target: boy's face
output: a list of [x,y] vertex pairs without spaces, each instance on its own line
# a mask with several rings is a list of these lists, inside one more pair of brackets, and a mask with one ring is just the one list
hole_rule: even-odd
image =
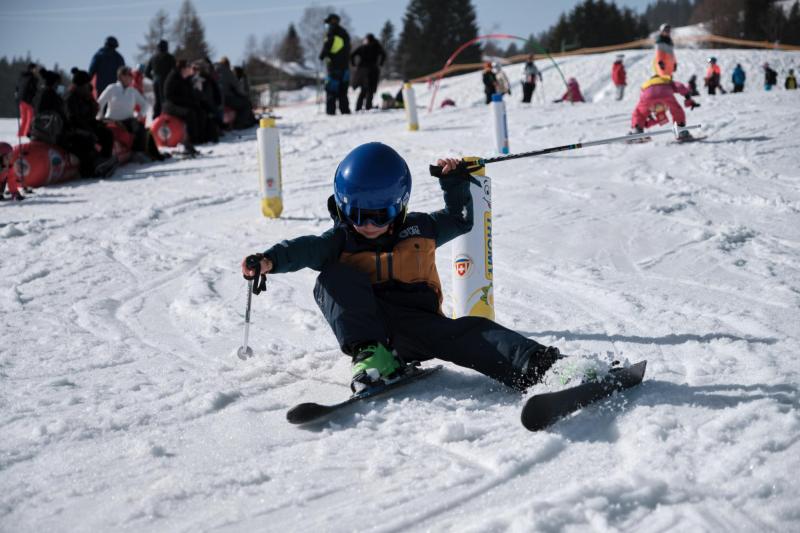
[[373,224],[368,220],[364,225],[358,226],[354,224],[353,225],[354,230],[361,235],[369,239],[374,239],[379,237],[384,234],[389,230],[390,224],[383,226],[377,226]]

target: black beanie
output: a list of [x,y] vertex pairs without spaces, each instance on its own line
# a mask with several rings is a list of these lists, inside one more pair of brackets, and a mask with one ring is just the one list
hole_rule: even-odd
[[72,84],[76,86],[80,86],[91,83],[91,78],[87,72],[81,70],[76,67],[71,68],[72,78]]

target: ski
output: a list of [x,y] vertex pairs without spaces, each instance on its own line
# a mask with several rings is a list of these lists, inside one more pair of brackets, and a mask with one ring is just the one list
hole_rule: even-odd
[[288,423],[300,425],[319,421],[332,414],[348,406],[382,395],[402,386],[428,376],[441,369],[441,365],[424,368],[409,364],[402,375],[388,383],[369,388],[352,395],[347,399],[339,403],[326,405],[312,402],[298,404],[287,411],[286,416]]
[[675,144],[682,144],[694,142],[698,141],[702,141],[708,137],[704,135],[705,136],[693,136],[688,138],[682,139],[677,139],[672,142]]
[[637,138],[625,141],[626,144],[642,144],[650,142],[653,140],[652,137],[639,137],[641,138]]
[[641,383],[646,369],[646,361],[641,361],[631,366],[623,368],[612,368],[606,376],[596,381],[586,382],[560,391],[538,394],[533,396],[526,401],[521,414],[521,421],[524,427],[531,431],[538,431],[552,424],[561,418],[576,411],[585,406],[602,399],[610,396],[615,392],[633,387]]

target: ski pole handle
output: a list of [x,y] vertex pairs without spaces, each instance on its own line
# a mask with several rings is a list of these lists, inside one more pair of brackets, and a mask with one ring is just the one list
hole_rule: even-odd
[[483,159],[478,159],[477,161],[468,161],[461,160],[455,169],[451,170],[446,176],[443,172],[443,167],[436,165],[429,165],[429,169],[430,175],[437,178],[450,177],[460,177],[464,179],[470,179],[470,174],[484,166]]

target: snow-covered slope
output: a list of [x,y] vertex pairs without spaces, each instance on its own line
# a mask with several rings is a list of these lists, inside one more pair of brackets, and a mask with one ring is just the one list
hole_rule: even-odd
[[[442,204],[437,182],[426,175],[427,164],[444,155],[492,155],[492,133],[477,74],[447,79],[440,93],[459,106],[420,114],[421,132],[407,132],[401,110],[328,118],[307,105],[280,111],[286,208],[281,220],[265,220],[259,212],[254,131],[221,143],[202,159],[123,167],[113,179],[80,181],[37,191],[21,204],[0,203],[2,343],[0,347],[0,531],[792,531],[800,528],[800,362],[800,143],[795,132],[800,115],[800,91],[760,91],[757,67],[766,60],[782,69],[798,64],[800,54],[716,50],[726,78],[734,62],[741,62],[752,78],[744,94],[699,98],[702,107],[688,115],[710,135],[705,142],[678,146],[662,136],[646,145],[613,145],[492,165],[497,321],[582,359],[649,360],[647,381],[621,398],[589,408],[541,433],[527,433],[518,422],[522,397],[471,371],[453,367],[388,399],[309,431],[292,427],[283,420],[287,407],[302,401],[334,401],[348,395],[349,367],[312,300],[313,271],[270,277],[269,291],[253,299],[252,360],[239,361],[246,287],[239,271],[241,257],[285,238],[324,231],[329,225],[325,204],[338,160],[358,143],[377,140],[393,145],[406,157],[415,175],[412,209],[433,210]],[[609,72],[613,54],[563,60],[564,75],[578,77],[592,104],[520,104],[518,87],[508,105],[512,152],[619,135],[627,131],[637,85],[647,76],[650,51],[626,52],[631,87],[622,103],[611,99]],[[709,51],[678,51],[679,79],[701,72]],[[561,91],[552,67],[544,63],[546,101]],[[450,287],[449,249],[444,248],[438,262],[446,293]],[[2,121],[0,139],[13,142],[14,121]],[[419,102],[426,105],[429,89],[419,86]]]

